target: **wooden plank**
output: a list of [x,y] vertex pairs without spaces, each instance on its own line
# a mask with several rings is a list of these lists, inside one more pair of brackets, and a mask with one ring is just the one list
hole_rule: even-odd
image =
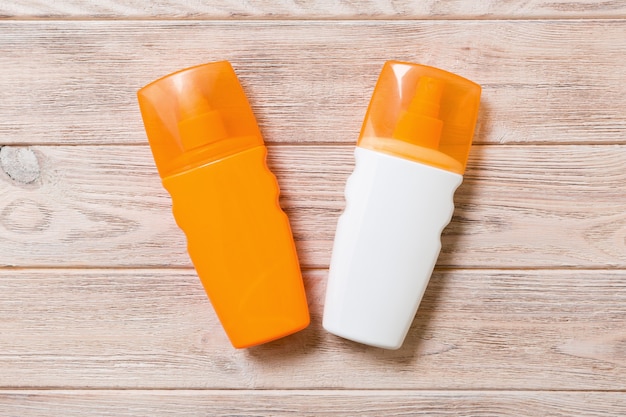
[[[444,232],[439,267],[519,267],[625,267],[626,197],[623,186],[626,182],[626,146],[573,146],[477,146],[473,148],[464,184],[457,190],[455,217]],[[0,265],[11,266],[167,267],[172,266],[190,267],[183,233],[176,227],[170,209],[170,200],[160,183],[147,146],[39,146],[27,148],[7,146],[0,149]],[[327,268],[337,220],[345,205],[343,192],[347,178],[353,168],[353,146],[271,146],[269,164],[276,174],[282,190],[281,203],[290,217],[302,266]]]
[[501,392],[381,391],[354,392],[300,391],[158,391],[35,391],[6,391],[0,391],[0,402],[6,414],[27,417],[58,415],[69,417],[91,415],[123,417],[140,415],[161,416],[196,416],[205,412],[211,415],[234,415],[242,417],[256,417],[260,415],[285,416],[391,416],[452,416],[469,415],[478,417],[485,416],[518,416],[521,409],[526,417],[541,416],[623,416],[626,412],[625,393],[603,392]]
[[174,18],[197,19],[238,19],[253,18],[276,19],[325,19],[329,18],[360,19],[439,19],[474,18],[505,19],[540,18],[581,18],[598,17],[613,18],[626,16],[626,5],[623,0],[605,1],[579,0],[575,1],[561,0],[554,1],[546,0],[486,2],[472,2],[453,0],[442,1],[428,0],[418,2],[407,0],[370,0],[355,2],[344,0],[317,0],[304,3],[296,0],[243,2],[234,0],[216,0],[209,2],[192,2],[181,0],[159,0],[148,3],[138,1],[110,2],[71,0],[59,0],[52,2],[24,0],[0,4],[0,16],[6,18],[97,18]]
[[232,60],[250,99],[266,139],[270,142],[355,142],[373,88],[384,60],[395,59],[422,63],[454,71],[484,86],[481,114],[475,138],[477,143],[623,143],[626,136],[626,73],[624,69],[626,20],[518,21],[263,21],[241,22],[199,21],[193,22],[125,21],[0,21],[0,79],[2,83],[0,106],[0,143],[10,144],[97,144],[146,142],[135,98],[136,90],[154,79],[187,66],[224,59]]
[[388,351],[349,342],[329,334],[320,327],[327,271],[319,270],[305,272],[305,283],[312,316],[312,326],[296,335],[256,348],[236,350],[230,346],[193,271],[187,270],[0,270],[0,388],[126,388],[365,389],[626,390],[626,271],[552,270],[451,270],[435,272],[404,346],[399,351]]

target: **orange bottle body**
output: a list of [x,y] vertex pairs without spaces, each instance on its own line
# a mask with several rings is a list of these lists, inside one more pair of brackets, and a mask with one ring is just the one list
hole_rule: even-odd
[[162,182],[172,197],[174,215],[179,226],[187,235],[189,254],[205,289],[221,322],[233,345],[238,348],[251,346],[282,337],[305,328],[310,322],[299,265],[288,219],[278,204],[279,189],[276,179],[266,166],[266,146],[258,146],[197,168],[164,178]]
[[230,65],[225,61],[184,70],[159,80],[143,88],[139,93],[140,106],[153,153],[164,185],[172,197],[174,217],[187,237],[189,254],[207,294],[233,346],[237,348],[249,347],[280,338],[305,328],[309,323],[309,313],[301,273],[288,219],[278,204],[279,188],[276,179],[266,165],[266,149],[246,98]]

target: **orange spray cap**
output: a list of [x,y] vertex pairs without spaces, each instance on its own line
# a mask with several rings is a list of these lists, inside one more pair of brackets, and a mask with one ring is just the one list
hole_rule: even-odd
[[415,64],[392,61],[388,61],[384,66],[373,94],[360,136],[358,146],[375,150],[412,160],[460,174],[464,172],[472,140],[477,117],[481,90],[480,86],[462,77],[436,68]]
[[169,75],[153,82],[139,90],[138,97],[147,134],[159,174],[164,177],[191,168],[197,164],[219,159],[256,146],[263,145],[263,141],[254,116],[244,92],[230,63],[226,61],[223,61],[189,68]]

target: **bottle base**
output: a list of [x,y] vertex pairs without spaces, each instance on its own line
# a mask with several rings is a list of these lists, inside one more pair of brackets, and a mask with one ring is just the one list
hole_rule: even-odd
[[323,323],[323,328],[330,333],[336,336],[359,343],[367,345],[378,348],[390,350],[398,350],[402,345],[404,340],[396,341],[398,340],[390,341],[383,341],[367,335],[357,334],[352,333],[343,329],[336,328],[331,325],[327,323]]
[[274,341],[291,335],[303,330],[308,327],[310,323],[310,319],[308,319],[300,325],[296,327],[291,328],[283,332],[278,333],[268,337],[251,341],[241,342],[235,342],[231,340],[233,347],[237,349],[243,349],[252,347],[260,345]]

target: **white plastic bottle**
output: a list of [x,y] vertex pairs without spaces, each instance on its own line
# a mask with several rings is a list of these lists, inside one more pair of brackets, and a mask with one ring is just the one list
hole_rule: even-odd
[[440,237],[443,228],[449,223],[454,209],[453,195],[462,180],[476,122],[481,90],[480,86],[457,75],[427,66],[390,61],[383,68],[372,98],[355,152],[356,166],[346,185],[346,208],[338,222],[332,256],[326,296],[323,325],[326,330],[336,335],[365,344],[388,349],[397,349],[402,345],[428,283],[441,248]]

